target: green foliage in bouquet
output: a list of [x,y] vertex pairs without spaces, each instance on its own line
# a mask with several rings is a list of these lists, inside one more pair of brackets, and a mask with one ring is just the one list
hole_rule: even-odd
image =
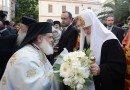
[[90,86],[93,82],[93,76],[91,74],[88,79],[89,80],[86,80],[85,84],[86,86]]
[[[63,78],[61,77],[60,76],[60,72],[56,72],[58,73],[54,73],[55,76],[58,82],[63,82]],[[53,66],[53,70],[56,71],[58,71],[59,70],[61,65],[60,64],[56,64],[56,62]]]
[[88,49],[84,49],[83,52],[85,52],[86,56],[88,56],[89,58],[89,56],[92,51],[92,49],[91,51],[89,47]]

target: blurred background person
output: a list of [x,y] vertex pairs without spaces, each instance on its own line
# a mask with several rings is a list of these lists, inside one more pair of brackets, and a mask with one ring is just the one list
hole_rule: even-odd
[[54,42],[53,45],[53,47],[57,47],[57,45],[59,42],[59,40],[61,36],[61,25],[59,21],[54,21],[53,24],[53,30],[52,30]]
[[52,29],[53,39],[54,41],[52,45],[53,45],[54,52],[53,55],[47,56],[47,57],[50,61],[52,65],[55,61],[55,57],[57,56],[58,50],[59,49],[58,45],[61,35],[61,26],[60,21],[54,21],[53,24]]
[[110,16],[109,15],[106,19],[106,25],[108,26],[106,26],[108,30],[111,30],[109,31],[113,32],[120,42],[121,44],[124,37],[123,35],[124,33],[124,31],[120,28],[114,25],[114,17]]
[[15,30],[16,28],[17,34],[20,29],[20,23],[18,23],[14,26]]
[[47,19],[47,23],[48,21],[53,27],[53,20],[51,19]]
[[58,49],[58,54],[60,54],[63,50],[63,48],[65,48],[70,52],[71,50],[72,52],[75,47],[78,35],[78,31],[72,24],[72,14],[70,12],[66,11],[64,11],[63,13],[62,11],[61,18],[62,23],[61,21],[63,28],[64,26],[64,30],[62,30],[62,34],[58,44],[59,50]]
[[15,48],[15,44],[17,36],[17,34],[12,32],[12,29],[10,29],[7,27],[9,24],[9,23],[7,20],[6,22],[7,12],[5,11],[0,10],[0,80],[3,74],[7,63],[9,59],[13,53],[13,49]]
[[27,33],[29,26],[37,22],[36,20],[32,18],[27,16],[22,16],[24,17],[20,18],[20,28],[18,32],[17,42],[16,40],[17,47],[18,45],[19,47],[25,37]]
[[[59,49],[58,47],[58,55],[62,52],[65,47],[69,52],[74,51],[74,49],[76,45],[78,35],[78,31],[72,24],[72,14],[70,12],[66,11],[64,11],[63,13],[62,11],[61,18],[61,23],[64,29],[63,31],[62,29],[62,34],[58,44]],[[60,90],[66,90],[67,86],[62,84],[60,86]]]
[[76,16],[73,20],[72,25],[73,23],[73,25],[78,31],[78,37],[76,43],[75,49],[78,50],[79,49],[80,41],[80,37],[81,27],[83,23],[80,16]]
[[10,26],[15,27],[16,23],[14,21],[10,21]]
[[15,27],[11,26],[9,21],[7,20],[6,20],[2,23],[4,23],[5,27],[6,28],[13,34],[17,34],[17,31]]

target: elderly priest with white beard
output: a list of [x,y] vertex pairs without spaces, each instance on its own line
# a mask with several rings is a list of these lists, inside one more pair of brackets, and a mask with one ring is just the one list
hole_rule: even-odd
[[[124,90],[125,73],[126,71],[126,61],[125,57],[124,52],[119,41],[114,34],[105,27],[104,26],[100,21],[92,10],[86,9],[82,11],[81,12],[80,16],[84,24],[83,25],[83,30],[81,30],[80,41],[80,50],[84,50],[85,36],[87,36],[87,41],[89,41],[90,47],[91,51],[92,49],[91,55],[94,55],[96,58],[94,63],[92,64],[90,69],[92,74],[93,74],[94,83],[95,87],[95,90]],[[94,89],[89,89],[92,90]],[[87,88],[86,90],[88,90]]]
[[18,31],[18,35],[16,43],[18,47],[19,45],[20,47],[20,45],[25,37],[30,26],[38,21],[36,21],[36,20],[32,18],[27,16],[22,16],[24,17],[20,18],[20,30]]
[[21,49],[20,49],[16,52],[13,55],[8,62],[4,73],[2,78],[0,82],[0,90],[58,90],[58,84],[54,77],[53,72],[52,66],[45,56],[45,54],[48,55],[53,53],[52,42],[53,42],[52,33],[52,28],[50,24],[51,23],[43,22],[39,22],[41,23],[36,23],[32,25],[27,34],[25,38],[21,44]]

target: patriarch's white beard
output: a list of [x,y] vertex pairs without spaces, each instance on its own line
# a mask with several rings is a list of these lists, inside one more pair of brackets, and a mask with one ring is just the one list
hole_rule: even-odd
[[54,50],[53,52],[53,48],[52,45],[47,42],[46,39],[43,39],[42,43],[38,46],[41,48],[42,52],[43,52],[47,55],[49,55],[53,54]]
[[28,32],[23,32],[20,30],[19,29],[17,40],[17,41],[16,43],[19,47],[25,37],[27,33]]
[[91,41],[91,34],[86,34],[86,36],[87,44],[90,45]]

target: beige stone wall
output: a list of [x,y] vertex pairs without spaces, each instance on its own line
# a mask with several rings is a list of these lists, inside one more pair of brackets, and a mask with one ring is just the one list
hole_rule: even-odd
[[[84,9],[89,8],[93,10],[97,15],[102,9],[101,7],[102,5],[99,1],[95,2],[93,1],[95,0],[39,0],[39,19],[40,23],[42,21],[46,21],[47,19],[60,20],[58,21],[62,20],[60,18],[62,11],[62,6],[66,6],[66,10],[72,13],[73,17],[77,16],[78,15],[80,14],[76,14],[75,11],[76,7],[79,7],[79,13]],[[48,12],[48,8],[49,10],[48,6],[51,5],[52,5],[52,9],[53,8],[51,13]]]

